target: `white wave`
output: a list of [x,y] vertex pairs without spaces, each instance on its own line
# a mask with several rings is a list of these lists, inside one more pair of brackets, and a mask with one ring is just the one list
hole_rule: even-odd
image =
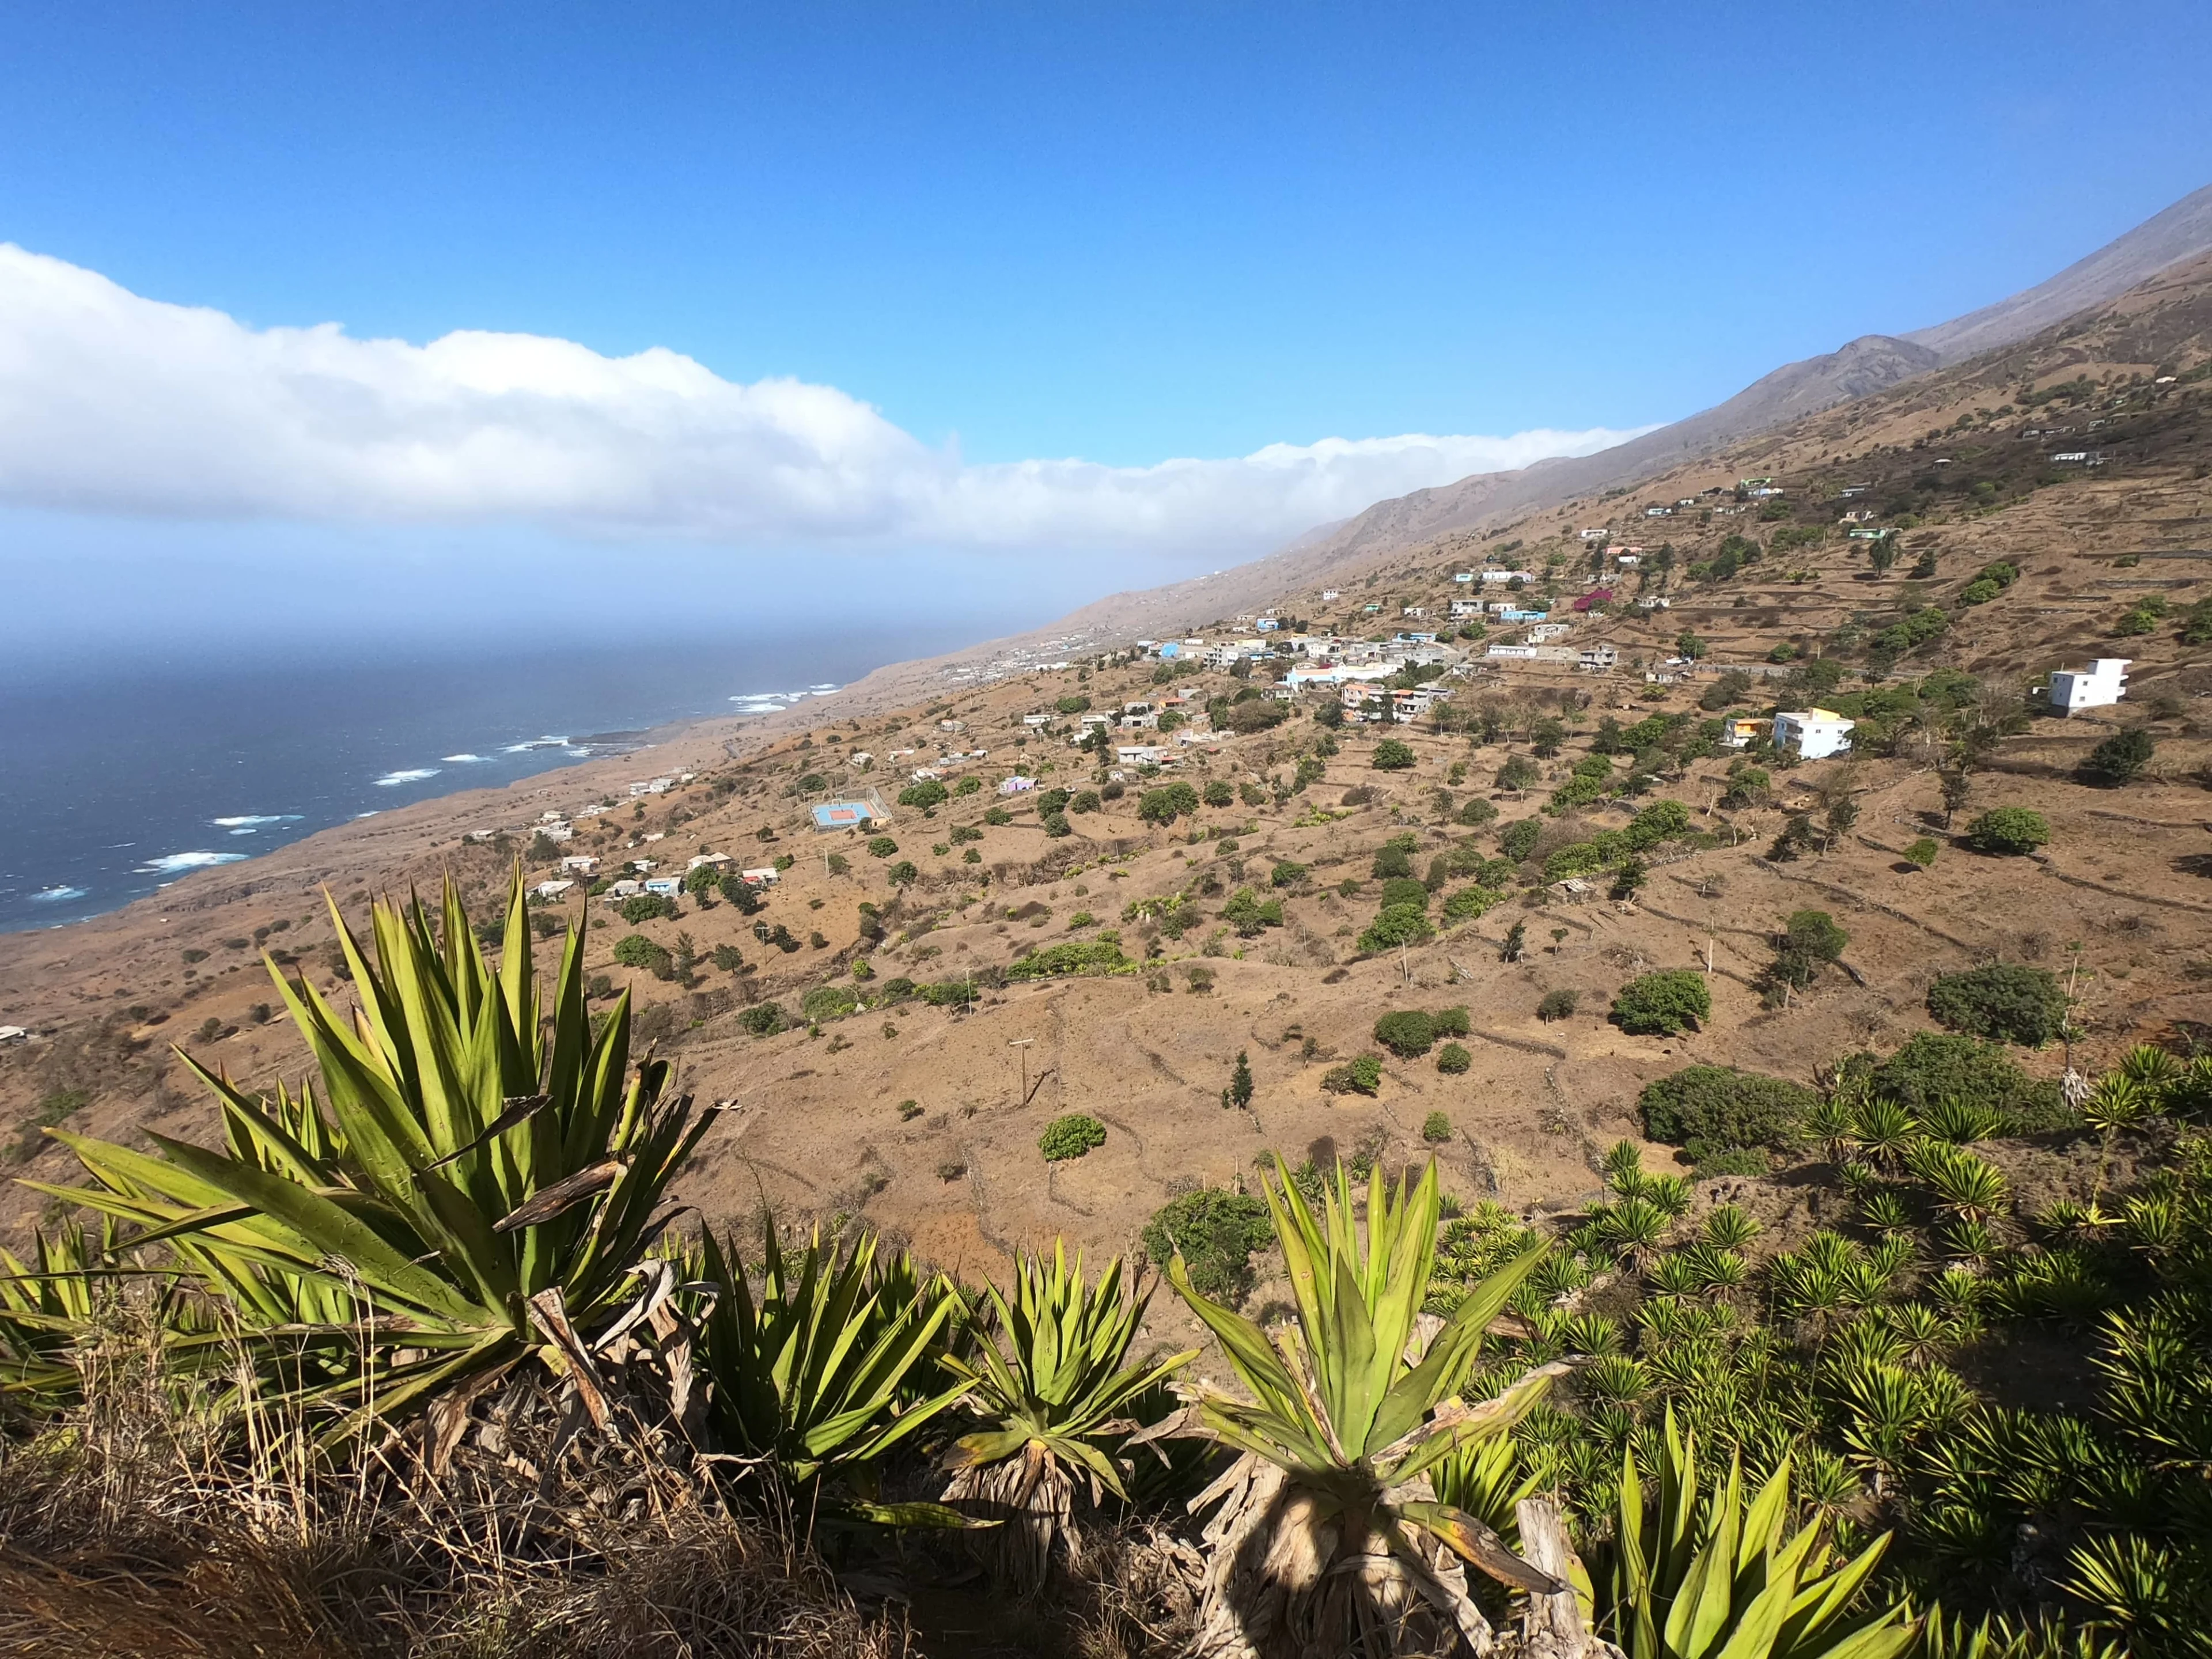
[[449,763],[469,763],[481,762],[484,757],[465,752],[447,756],[441,758]]
[[245,860],[247,855],[240,853],[224,853],[208,851],[191,851],[161,856],[137,867],[143,872],[162,874],[178,874],[187,871]]
[[441,768],[419,768],[392,771],[374,781],[378,787],[393,787],[426,780],[438,775]]
[[252,830],[268,824],[299,821],[301,815],[295,814],[258,815],[250,814],[218,817],[209,822],[214,826],[229,829],[234,833]]
[[512,754],[526,752],[543,748],[564,747],[569,744],[571,739],[566,735],[546,735],[537,738],[504,746],[504,752]]
[[58,885],[38,890],[29,896],[30,902],[59,902],[82,898],[87,896],[87,890],[71,885]]
[[371,817],[380,815],[377,811],[373,810],[356,813],[356,821]]

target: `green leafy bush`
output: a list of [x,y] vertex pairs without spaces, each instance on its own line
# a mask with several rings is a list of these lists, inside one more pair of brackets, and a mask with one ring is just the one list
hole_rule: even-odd
[[1771,1173],[1773,1158],[1765,1152],[1757,1148],[1727,1147],[1706,1152],[1705,1156],[1693,1159],[1693,1176],[1700,1180],[1727,1176],[1759,1176]]
[[2027,808],[2008,807],[1991,810],[1979,816],[1969,828],[1968,840],[1978,851],[2002,855],[2023,855],[2049,842],[2051,832],[2043,814]]
[[2010,1042],[2033,1048],[2058,1036],[2066,1017],[2066,998],[2053,973],[2021,964],[1990,963],[1958,973],[1939,976],[1929,989],[1926,1003],[1930,1016],[1948,1029],[1978,1037]]
[[1371,765],[1374,769],[1389,770],[1409,769],[1416,764],[1416,758],[1413,750],[1402,741],[1394,738],[1385,738],[1377,744],[1371,758]]
[[1216,808],[1226,807],[1234,804],[1236,798],[1235,790],[1230,783],[1222,780],[1212,780],[1205,784],[1202,793],[1202,799],[1205,805]]
[[1395,905],[1410,905],[1425,910],[1431,896],[1425,883],[1407,877],[1395,877],[1383,883],[1377,899],[1381,908],[1389,908]]
[[866,849],[871,856],[879,859],[889,859],[896,854],[899,850],[898,844],[893,837],[886,835],[870,837],[866,844]]
[[1279,889],[1295,886],[1304,880],[1310,873],[1310,867],[1303,864],[1285,860],[1274,863],[1270,876],[1270,884]]
[[1091,699],[1086,696],[1077,694],[1071,694],[1056,699],[1054,706],[1056,712],[1063,715],[1078,715],[1090,711],[1092,706]]
[[807,993],[802,1000],[801,1015],[808,1024],[815,1024],[851,1014],[858,1006],[859,998],[850,988],[835,985],[823,985]]
[[1066,975],[1103,973],[1131,965],[1117,944],[1108,940],[1084,941],[1070,940],[1046,946],[1012,963],[1006,970],[1008,979],[1028,980]]
[[895,885],[910,885],[918,879],[919,872],[915,865],[908,860],[901,860],[891,865],[886,872],[887,878]]
[[896,799],[896,804],[902,806],[926,810],[941,804],[949,798],[950,792],[942,782],[933,780],[923,780],[902,791]]
[[1450,1141],[1454,1133],[1449,1116],[1440,1109],[1428,1114],[1424,1121],[1422,1133],[1424,1140],[1432,1145]]
[[1448,921],[1478,920],[1493,905],[1505,896],[1478,885],[1461,889],[1449,896],[1441,908],[1441,915]]
[[787,1023],[785,1012],[778,1004],[770,1001],[741,1010],[737,1017],[738,1024],[755,1037],[767,1036],[786,1029]]
[[1327,1091],[1338,1094],[1354,1093],[1373,1096],[1378,1093],[1382,1073],[1382,1062],[1375,1055],[1362,1055],[1326,1071],[1322,1079],[1322,1087]]
[[1532,854],[1542,834],[1543,828],[1540,819],[1529,818],[1517,821],[1506,826],[1500,833],[1499,844],[1503,856],[1517,865],[1526,861]]
[[1869,1055],[1855,1064],[1871,1066],[1870,1082],[1876,1093],[1893,1097],[1915,1114],[1946,1099],[1998,1111],[2013,1133],[2031,1133],[2071,1127],[2080,1119],[2066,1104],[2056,1082],[2033,1080],[2001,1047],[1966,1036],[1922,1031],[1887,1060],[1873,1064]]
[[613,957],[616,962],[628,967],[653,969],[672,960],[670,954],[666,949],[642,934],[632,933],[617,941],[613,948]]
[[676,918],[680,912],[673,898],[659,894],[640,894],[623,901],[617,908],[617,913],[624,922],[634,927],[651,921]]
[[1459,824],[1471,828],[1480,828],[1494,821],[1498,816],[1498,809],[1492,802],[1479,796],[1469,799],[1460,807],[1455,819]]
[[2136,780],[2153,757],[2156,745],[2148,732],[2140,728],[2131,728],[2106,738],[2094,748],[2080,769],[2087,781],[2110,787],[2122,787]]
[[1432,1011],[1429,1015],[1434,1032],[1439,1036],[1463,1037],[1469,1034],[1470,1025],[1469,1011],[1463,1005]]
[[1465,1046],[1457,1042],[1448,1042],[1437,1053],[1437,1067],[1439,1073],[1448,1075],[1462,1075],[1472,1067],[1472,1054]]
[[1693,970],[1662,970],[1640,975],[1622,987],[1613,1000],[1609,1016],[1624,1032],[1632,1035],[1680,1036],[1684,1030],[1698,1029],[1711,1014],[1710,994],[1702,976]]
[[1376,879],[1406,879],[1413,877],[1411,850],[1394,841],[1377,849],[1373,860],[1370,874]]
[[1104,1143],[1108,1136],[1104,1127],[1096,1119],[1083,1114],[1068,1114],[1057,1118],[1048,1124],[1039,1139],[1039,1149],[1048,1163],[1082,1158],[1091,1149]]
[[1562,988],[1548,992],[1540,999],[1536,1010],[1537,1018],[1545,1022],[1554,1022],[1569,1018],[1576,1013],[1579,1001],[1579,994],[1577,990]]
[[1203,1294],[1218,1299],[1240,1299],[1251,1287],[1250,1256],[1273,1243],[1273,1232],[1265,1201],[1255,1196],[1211,1188],[1201,1188],[1178,1195],[1156,1212],[1140,1234],[1146,1250],[1155,1263],[1164,1264],[1180,1252],[1192,1285]]
[[1931,837],[1922,837],[1914,842],[1904,849],[1903,856],[1905,860],[1923,870],[1933,865],[1940,852],[1940,844]]
[[1792,912],[1775,942],[1776,959],[1771,969],[1771,979],[1802,989],[1811,986],[1821,965],[1837,963],[1849,943],[1849,934],[1837,924],[1828,912],[1810,908]]
[[1373,1028],[1374,1039],[1380,1044],[1401,1058],[1413,1058],[1426,1054],[1435,1042],[1437,1034],[1432,1018],[1425,1011],[1410,1010],[1388,1012],[1377,1018]]
[[1820,1097],[1814,1091],[1782,1079],[1704,1064],[1687,1067],[1647,1085],[1638,1099],[1646,1135],[1653,1140],[1683,1146],[1694,1162],[1701,1163],[1716,1152],[1733,1148],[1770,1147],[1784,1150],[1796,1143]]

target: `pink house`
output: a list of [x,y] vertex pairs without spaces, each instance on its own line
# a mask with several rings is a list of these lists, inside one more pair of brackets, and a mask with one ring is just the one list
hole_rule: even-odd
[[1572,600],[1571,608],[1575,611],[1588,612],[1594,605],[1610,601],[1614,596],[1613,589],[1599,586]]

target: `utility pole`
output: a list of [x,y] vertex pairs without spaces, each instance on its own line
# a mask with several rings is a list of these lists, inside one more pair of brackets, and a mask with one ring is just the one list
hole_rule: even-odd
[[1026,1079],[1026,1050],[1034,1043],[1035,1039],[1018,1039],[1009,1042],[1008,1046],[1016,1048],[1019,1055],[1021,1070],[1021,1092],[1018,1098],[1024,1104],[1027,1103],[1028,1093]]

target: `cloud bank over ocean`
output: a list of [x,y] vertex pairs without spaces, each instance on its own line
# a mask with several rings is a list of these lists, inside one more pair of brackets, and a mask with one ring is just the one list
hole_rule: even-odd
[[529,522],[562,532],[722,542],[993,549],[1079,546],[1163,552],[1216,544],[1241,556],[1406,491],[1554,456],[1585,454],[1636,436],[1636,430],[1530,431],[1504,436],[1416,434],[1269,446],[1246,456],[1119,468],[1073,459],[966,465],[956,452],[927,445],[841,389],[779,377],[740,385],[665,348],[615,359],[558,337],[461,331],[425,344],[349,337],[338,324],[254,329],[222,313],[139,297],[93,270],[0,243],[0,503],[76,513],[337,522]]

